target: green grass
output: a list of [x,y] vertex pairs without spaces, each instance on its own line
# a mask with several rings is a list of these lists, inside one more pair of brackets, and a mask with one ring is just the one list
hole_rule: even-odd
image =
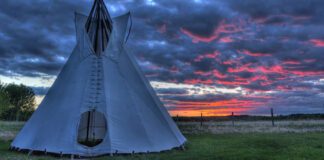
[[[186,135],[189,141],[186,145],[186,150],[183,151],[179,150],[175,150],[157,154],[146,154],[130,156],[118,156],[110,157],[106,156],[97,158],[95,160],[113,159],[114,160],[186,160],[195,159],[206,160],[210,159],[225,160],[254,160],[252,159],[261,160],[310,160],[323,159],[324,155],[324,133],[292,133],[294,134],[286,133],[259,133],[255,134],[222,134],[218,135],[208,134]],[[27,157],[26,154],[8,151],[10,143],[9,141],[0,141],[0,160],[21,160],[25,159],[32,160],[57,159],[57,158],[49,156],[35,156]]]
[[[317,160],[324,159],[324,132],[311,131],[306,133],[302,132],[293,133],[289,130],[284,130],[288,132],[270,133],[266,131],[265,133],[255,132],[252,130],[248,133],[241,133],[229,132],[233,127],[220,123],[214,123],[211,125],[219,125],[219,128],[214,128],[210,126],[199,127],[199,125],[192,125],[192,123],[180,124],[181,131],[185,131],[188,142],[186,145],[186,150],[174,150],[161,153],[126,155],[128,156],[122,155],[112,157],[106,156],[93,159],[96,160],[105,160],[109,159],[114,160],[197,160],[207,160],[211,159],[222,160]],[[0,122],[0,160],[52,160],[61,159],[51,156],[37,156],[33,155],[28,157],[26,153],[13,152],[8,150],[11,142],[15,135],[23,125],[23,122]],[[249,126],[245,123],[234,127],[234,129],[238,127],[248,128],[246,129],[250,131]],[[223,130],[227,133],[216,133],[209,129]],[[303,130],[308,129],[307,125],[302,125],[297,127]],[[298,123],[294,124],[289,123],[286,125],[294,125],[290,127],[296,127]],[[257,128],[251,121],[251,125]],[[310,120],[307,124],[311,124]]]

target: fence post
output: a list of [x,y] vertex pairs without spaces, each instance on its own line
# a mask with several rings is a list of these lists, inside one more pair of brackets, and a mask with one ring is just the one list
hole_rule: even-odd
[[177,123],[179,121],[179,117],[177,113],[176,120]]
[[271,114],[272,126],[274,127],[275,126],[274,121],[274,120],[273,107],[272,109],[271,107],[270,112],[271,110]]
[[203,122],[203,114],[201,112],[201,121],[200,125],[202,128]]
[[232,122],[232,126],[234,126],[234,112],[232,112],[231,116]]

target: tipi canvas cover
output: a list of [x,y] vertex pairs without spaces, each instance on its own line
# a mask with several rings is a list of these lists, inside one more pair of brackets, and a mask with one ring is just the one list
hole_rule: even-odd
[[[96,156],[111,153],[126,153],[159,152],[181,146],[186,140],[179,130],[158,98],[150,84],[141,71],[132,54],[127,53],[124,48],[126,34],[129,30],[129,13],[106,21],[111,24],[111,33],[107,33],[108,37],[100,39],[109,39],[106,47],[101,47],[101,51],[97,52],[85,27],[87,23],[88,17],[76,13],[75,19],[77,44],[68,60],[42,102],[12,143],[11,146],[14,149],[34,151],[41,151],[60,154],[67,154],[85,156]],[[93,139],[101,143],[94,145],[86,145],[79,142],[84,140]],[[104,6],[103,0],[97,0],[94,2]]]

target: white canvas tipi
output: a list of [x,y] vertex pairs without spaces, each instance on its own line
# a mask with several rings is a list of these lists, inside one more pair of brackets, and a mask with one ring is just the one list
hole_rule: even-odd
[[77,44],[65,65],[42,102],[12,143],[11,147],[16,150],[39,151],[60,154],[87,156],[95,156],[112,153],[129,153],[158,152],[182,146],[186,140],[177,127],[160,101],[155,92],[141,71],[133,56],[125,51],[124,47],[126,34],[129,30],[129,13],[115,18],[111,19],[104,4],[103,0],[96,0],[89,16],[87,17],[76,13],[76,30]]

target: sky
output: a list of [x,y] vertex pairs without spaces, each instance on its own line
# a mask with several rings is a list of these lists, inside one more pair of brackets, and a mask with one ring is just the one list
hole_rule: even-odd
[[[155,0],[105,0],[107,6],[112,18],[130,11],[133,19],[133,28],[126,46],[128,52],[135,55],[140,66],[156,91],[161,100],[172,115],[187,116],[199,116],[201,113],[206,116],[219,116],[232,114],[268,115],[272,107],[276,114],[319,113],[324,113],[324,0],[263,0]],[[33,88],[37,95],[37,102],[40,102],[64,65],[76,44],[74,21],[74,12],[89,14],[93,0],[1,0],[0,11],[0,79],[1,83],[21,83]]]

